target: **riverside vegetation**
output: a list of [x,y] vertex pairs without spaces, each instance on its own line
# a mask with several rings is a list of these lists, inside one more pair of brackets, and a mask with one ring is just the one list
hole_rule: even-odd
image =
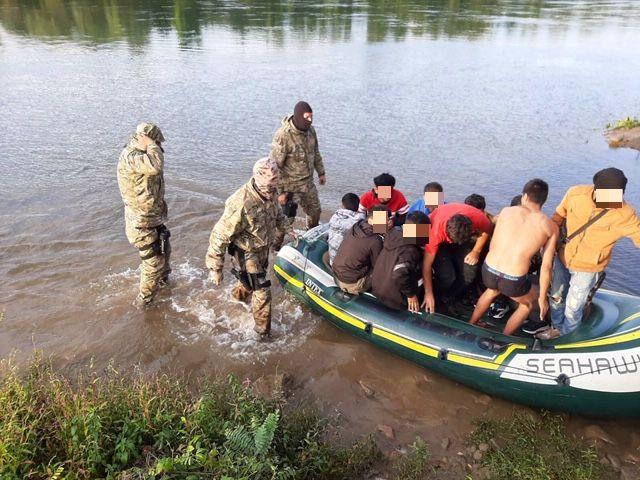
[[[390,464],[370,436],[348,447],[334,446],[326,440],[331,423],[314,410],[302,407],[289,407],[284,401],[260,399],[253,393],[251,384],[241,382],[232,376],[188,388],[185,381],[162,375],[149,377],[108,368],[99,374],[88,367],[72,379],[55,371],[49,363],[37,358],[23,374],[9,361],[1,361],[0,408],[0,476],[1,480],[26,479],[79,479],[108,478],[125,480],[140,479],[341,479],[370,478],[381,471],[389,472],[384,477],[399,480],[453,478],[430,462],[427,444],[418,437],[405,454]],[[597,452],[565,434],[560,418],[544,414],[540,420],[522,414],[508,421],[480,420],[468,442],[489,444],[482,461],[487,471],[482,478],[526,480],[605,479],[608,473],[598,460]],[[480,478],[468,475],[467,480]]]
[[606,129],[611,129],[615,130],[620,129],[630,129],[640,127],[640,119],[633,117],[629,116],[618,120],[613,124],[609,123],[606,125]]

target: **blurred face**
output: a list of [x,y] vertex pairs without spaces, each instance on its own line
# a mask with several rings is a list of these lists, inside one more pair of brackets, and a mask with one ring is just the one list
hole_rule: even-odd
[[621,208],[623,201],[623,189],[595,189],[595,203],[598,208]]
[[405,224],[402,226],[403,230],[403,237],[413,239],[417,245],[423,246],[427,243],[429,235],[429,224]]
[[374,188],[376,192],[377,196],[377,197],[382,204],[385,204],[389,202],[392,196],[392,187],[390,186],[379,186]]
[[371,223],[373,227],[374,233],[381,234],[386,234],[389,228],[390,219],[387,211],[374,211],[371,219]]
[[304,112],[303,118],[310,124],[312,123],[313,119],[313,112],[306,112],[305,114]]
[[444,200],[444,192],[425,192],[424,197],[425,205],[431,210],[432,210],[443,204]]

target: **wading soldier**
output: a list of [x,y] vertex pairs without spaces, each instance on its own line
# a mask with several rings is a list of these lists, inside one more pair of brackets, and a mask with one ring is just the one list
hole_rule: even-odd
[[[326,181],[325,170],[318,146],[317,134],[312,126],[313,113],[309,104],[301,101],[296,104],[293,115],[286,116],[282,121],[282,125],[274,135],[270,156],[276,162],[280,172],[280,179],[278,185],[278,202],[283,208],[288,223],[292,225],[296,215],[298,203],[307,216],[307,229],[317,226],[320,218],[321,208],[317,190],[313,178],[314,170],[318,173],[320,185],[324,185]],[[274,248],[279,249],[283,241],[285,231],[279,231]]]
[[167,206],[164,199],[165,187],[163,173],[164,166],[163,135],[160,129],[152,123],[143,123],[137,126],[135,133],[120,155],[117,170],[118,184],[124,204],[126,235],[129,241],[139,252],[141,260],[141,272],[139,294],[135,302],[139,305],[147,305],[152,301],[161,282],[166,282],[170,271],[169,261],[170,257],[169,231],[164,224],[167,219]]
[[234,267],[231,272],[239,279],[231,294],[235,298],[244,302],[251,294],[252,311],[255,323],[254,330],[262,337],[269,336],[271,327],[271,299],[270,282],[266,278],[267,274],[269,249],[274,244],[277,229],[293,235],[292,225],[288,223],[276,201],[276,194],[279,176],[277,164],[269,158],[264,158],[257,161],[253,168],[253,177],[227,199],[223,215],[213,228],[206,257],[206,264],[214,284],[219,285],[223,278],[224,257],[227,252],[232,256]]

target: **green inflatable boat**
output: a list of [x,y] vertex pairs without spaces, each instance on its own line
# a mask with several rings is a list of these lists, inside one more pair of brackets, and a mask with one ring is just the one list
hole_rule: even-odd
[[640,297],[600,289],[595,296],[591,313],[572,334],[550,341],[540,341],[527,336],[505,336],[498,325],[495,330],[468,325],[467,318],[454,318],[439,314],[414,313],[390,309],[379,303],[371,293],[352,297],[339,289],[323,257],[327,251],[326,226],[321,226],[306,233],[297,243],[284,246],[277,255],[274,266],[275,273],[285,289],[340,328],[438,373],[488,394],[536,407],[591,416],[622,417],[640,417]]

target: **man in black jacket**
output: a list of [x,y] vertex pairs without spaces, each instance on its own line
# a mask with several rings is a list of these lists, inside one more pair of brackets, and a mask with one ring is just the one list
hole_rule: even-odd
[[333,261],[332,267],[339,287],[345,292],[356,295],[368,291],[371,287],[371,275],[375,264],[383,245],[383,234],[386,230],[389,217],[389,209],[383,205],[376,205],[368,213],[367,219],[359,221],[349,229],[345,235]]
[[382,303],[391,308],[400,309],[407,309],[417,313],[420,309],[420,302],[418,298],[419,288],[418,283],[421,277],[423,249],[428,240],[429,217],[422,212],[416,211],[408,214],[405,224],[400,228],[395,228],[386,235],[383,248],[375,265],[372,276],[372,292]]

